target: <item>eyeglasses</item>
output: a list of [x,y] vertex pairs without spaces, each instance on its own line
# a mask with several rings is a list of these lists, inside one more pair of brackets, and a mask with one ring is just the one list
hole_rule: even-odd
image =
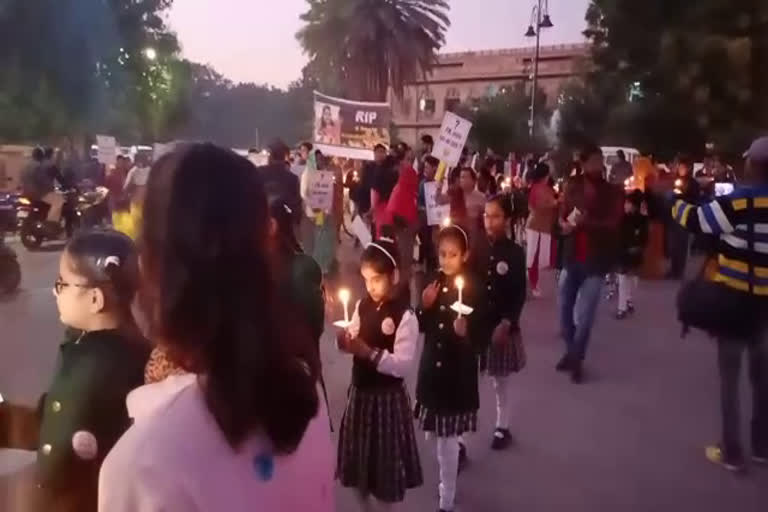
[[86,289],[89,288],[94,288],[94,286],[90,284],[82,284],[68,283],[62,280],[59,276],[54,283],[54,291],[56,295],[61,294],[62,290],[67,287],[73,287]]

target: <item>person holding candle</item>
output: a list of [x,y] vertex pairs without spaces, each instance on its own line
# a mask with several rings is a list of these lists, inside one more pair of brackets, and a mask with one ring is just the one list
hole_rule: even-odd
[[491,445],[493,450],[503,450],[511,444],[510,419],[508,399],[509,391],[509,376],[521,370],[525,363],[525,355],[521,339],[519,320],[526,298],[526,256],[524,250],[508,236],[508,226],[512,217],[511,203],[506,195],[496,195],[488,201],[485,208],[484,223],[489,249],[484,258],[479,262],[485,279],[487,299],[486,332],[491,341],[489,348],[482,356],[480,368],[492,378],[496,397],[497,411],[496,426]]
[[[439,493],[440,511],[453,511],[460,457],[466,460],[466,450],[460,442],[461,434],[475,431],[479,406],[477,354],[483,347],[476,344],[485,340],[477,334],[482,326],[482,312],[481,285],[472,273],[468,271],[469,239],[465,230],[457,225],[442,228],[438,236],[438,253],[441,270],[423,291],[421,306],[418,311],[420,328],[426,334],[421,358],[417,385],[415,415],[423,431],[437,437],[437,453],[440,477]],[[462,305],[472,309],[472,313],[459,315],[452,307],[467,311]]]
[[[357,303],[349,326],[338,333],[337,342],[340,349],[354,356],[351,385],[340,429],[337,462],[337,476],[343,486],[357,488],[363,509],[368,509],[370,496],[385,505],[403,501],[407,489],[418,487],[424,483],[411,414],[411,401],[403,379],[410,371],[414,362],[418,336],[418,323],[406,297],[397,292],[400,262],[397,247],[392,238],[383,236],[366,247],[362,255],[361,270],[368,296]],[[348,289],[346,293],[340,298],[349,300]]]

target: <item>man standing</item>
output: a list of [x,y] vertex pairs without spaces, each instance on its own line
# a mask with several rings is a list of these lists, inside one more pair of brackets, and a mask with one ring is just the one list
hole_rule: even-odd
[[289,149],[282,140],[276,139],[269,147],[269,163],[264,166],[257,167],[257,171],[261,174],[268,198],[282,198],[291,209],[296,225],[301,217],[301,211],[302,201],[300,193],[299,178],[291,172],[287,160]]
[[564,267],[560,277],[560,321],[566,352],[556,367],[558,371],[570,371],[573,383],[581,383],[583,379],[583,365],[597,308],[600,298],[605,275],[611,271],[616,261],[616,247],[623,206],[623,194],[621,188],[606,181],[603,176],[604,167],[602,151],[597,145],[589,145],[583,149],[580,158],[584,174],[571,179],[566,186],[560,217],[560,226],[565,237],[564,250]]
[[[667,229],[667,245],[671,264],[669,272],[667,277],[671,279],[680,279],[684,276],[691,244],[691,235],[676,223],[670,222]],[[701,190],[699,183],[693,176],[693,160],[687,156],[678,156],[676,170],[677,174],[673,185],[676,192],[686,201],[692,204],[698,204],[700,200]]]
[[418,218],[417,201],[419,182],[418,174],[412,165],[413,153],[410,147],[403,145],[403,152],[398,154],[398,166],[399,172],[398,179],[387,204],[387,213],[395,228],[400,258],[400,281],[409,290],[415,238],[418,227]]
[[625,181],[633,175],[633,169],[631,164],[627,161],[626,156],[623,150],[619,149],[616,154],[618,161],[611,166],[608,181],[612,184],[622,186],[624,186]]

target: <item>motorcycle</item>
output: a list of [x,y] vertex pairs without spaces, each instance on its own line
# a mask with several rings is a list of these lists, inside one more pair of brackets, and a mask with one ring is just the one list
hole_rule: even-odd
[[109,209],[107,203],[108,190],[104,187],[97,187],[92,191],[80,193],[76,188],[64,191],[65,200],[61,217],[62,227],[59,231],[61,235],[51,237],[49,229],[46,225],[46,221],[49,205],[40,201],[33,201],[23,197],[19,201],[20,205],[17,212],[17,216],[20,227],[20,235],[22,244],[29,250],[39,249],[45,241],[69,239],[76,230],[82,228],[88,229],[106,225],[109,218]]
[[16,213],[18,196],[15,194],[0,192],[0,233],[13,233],[17,231],[17,222]]

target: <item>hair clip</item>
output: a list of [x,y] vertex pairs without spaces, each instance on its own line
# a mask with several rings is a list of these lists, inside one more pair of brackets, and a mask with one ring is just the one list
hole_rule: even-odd
[[115,265],[115,266],[119,267],[121,263],[119,256],[106,256],[108,257],[99,258],[97,261],[97,266],[107,268],[111,265]]
[[283,203],[283,207],[288,214],[293,214],[293,212],[291,208],[288,205],[284,204]]
[[394,243],[394,240],[391,238],[382,236],[378,238],[378,241],[381,241],[390,243]]

